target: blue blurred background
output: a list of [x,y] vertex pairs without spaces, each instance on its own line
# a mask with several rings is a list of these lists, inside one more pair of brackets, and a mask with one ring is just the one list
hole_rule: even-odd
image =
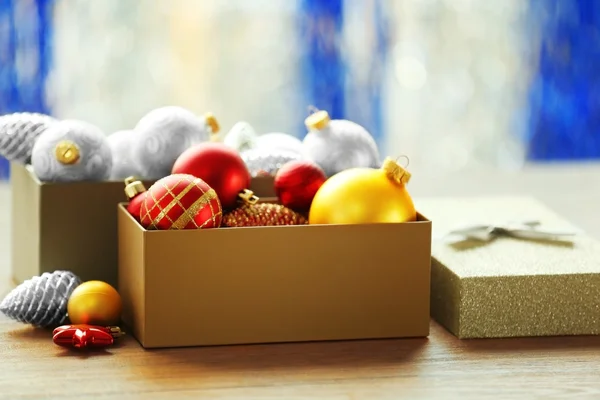
[[[500,1],[458,0],[175,0],[153,1],[131,0],[0,0],[0,114],[22,111],[43,112],[62,118],[85,119],[109,133],[133,127],[139,118],[152,108],[173,103],[200,113],[213,111],[225,130],[241,119],[249,122],[260,132],[283,131],[302,138],[305,133],[303,122],[310,105],[327,110],[336,118],[347,118],[363,124],[373,133],[384,155],[408,154],[413,168],[429,168],[448,172],[481,166],[515,169],[532,162],[577,161],[600,158],[600,91],[596,90],[600,73],[600,3],[593,0],[504,0]],[[9,177],[8,163],[0,161],[1,179]]]

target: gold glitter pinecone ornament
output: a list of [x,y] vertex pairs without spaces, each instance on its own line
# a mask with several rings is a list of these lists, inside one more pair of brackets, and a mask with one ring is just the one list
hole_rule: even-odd
[[307,220],[303,215],[283,206],[284,205],[265,203],[249,204],[247,203],[224,215],[222,222],[222,226],[227,227],[246,227],[269,226],[298,225],[307,224]]

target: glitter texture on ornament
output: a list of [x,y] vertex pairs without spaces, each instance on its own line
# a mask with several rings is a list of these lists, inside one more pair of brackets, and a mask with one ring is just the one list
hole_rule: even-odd
[[241,156],[248,168],[252,177],[263,176],[274,176],[282,166],[291,161],[295,161],[303,159],[301,155],[295,152],[284,150],[255,148],[242,153]]
[[61,325],[67,320],[67,305],[69,297],[76,287],[82,283],[80,278],[71,272],[58,270],[52,273],[44,273],[24,282],[12,290],[3,300],[0,304],[0,312],[12,319],[39,327],[49,327]]
[[309,223],[303,215],[298,213],[279,204],[263,203],[257,204],[246,204],[224,215],[222,222],[222,227],[247,227],[270,226],[295,225],[301,225]]

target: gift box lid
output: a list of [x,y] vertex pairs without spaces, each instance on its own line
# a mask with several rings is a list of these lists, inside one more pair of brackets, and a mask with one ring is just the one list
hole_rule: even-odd
[[[415,203],[432,221],[431,316],[459,338],[484,338],[600,334],[600,243],[532,197],[478,197],[421,199]],[[509,224],[514,228],[519,221],[538,221],[535,231],[569,233],[573,235],[533,240],[505,235],[507,230],[489,240],[448,236],[451,232],[469,225],[498,226]]]
[[[460,278],[473,277],[498,276],[547,275],[587,273],[600,273],[600,243],[534,198],[505,196],[507,197],[478,197],[425,199],[418,203],[420,210],[433,221],[433,234],[432,255],[440,262],[448,267]],[[532,240],[501,236],[489,241],[452,239],[449,235],[452,231],[468,226],[481,225],[499,225],[517,223],[521,221],[538,221],[537,230],[570,233],[575,235],[545,240]]]

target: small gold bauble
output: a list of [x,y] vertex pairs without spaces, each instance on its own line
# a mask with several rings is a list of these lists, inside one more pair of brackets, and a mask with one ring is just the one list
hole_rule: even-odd
[[72,324],[85,324],[105,326],[116,325],[120,320],[122,308],[122,302],[119,293],[110,285],[101,281],[89,281],[81,284],[74,290],[69,299],[67,307],[68,316]]
[[79,148],[75,142],[68,140],[61,140],[55,147],[55,156],[57,160],[61,163],[66,165],[70,165],[74,164],[78,162],[80,158],[80,152]]

